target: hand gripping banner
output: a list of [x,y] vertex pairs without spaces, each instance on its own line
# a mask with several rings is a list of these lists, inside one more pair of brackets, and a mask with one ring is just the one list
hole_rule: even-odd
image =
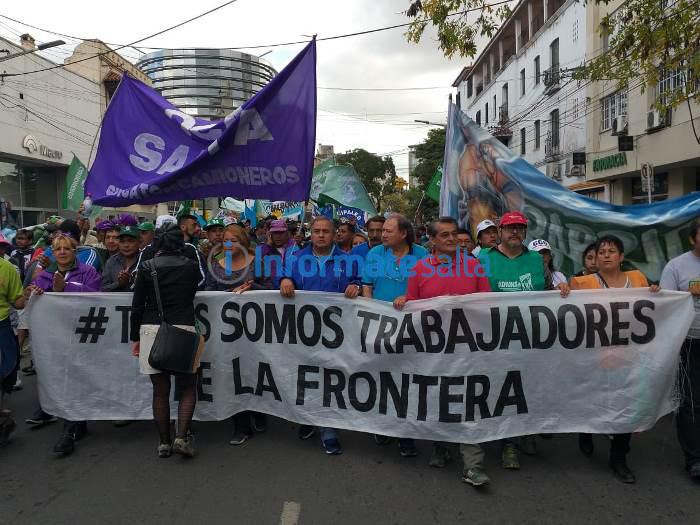
[[[394,436],[455,442],[484,442],[517,435],[570,432],[621,433],[645,430],[676,407],[675,390],[679,351],[694,314],[690,295],[681,291],[653,294],[645,289],[575,291],[565,301],[555,292],[487,293],[411,302],[398,312],[389,303],[365,299],[349,300],[338,294],[298,292],[293,300],[282,299],[278,292],[200,293],[196,299],[196,316],[207,341],[202,363],[196,417],[202,420],[223,420],[242,410],[259,411],[302,423]],[[74,420],[151,419],[152,386],[148,378],[140,374],[128,342],[130,294],[60,294],[44,294],[32,302],[29,313],[42,407],[49,413]]]
[[123,206],[226,195],[238,197],[278,200],[306,200],[309,194],[314,158],[316,115],[316,49],[314,40],[259,92],[223,120],[211,121],[196,118],[180,110],[151,88],[127,75],[123,77],[115,95],[108,108],[102,125],[97,153],[85,185],[85,192],[91,194],[95,203],[108,206]]

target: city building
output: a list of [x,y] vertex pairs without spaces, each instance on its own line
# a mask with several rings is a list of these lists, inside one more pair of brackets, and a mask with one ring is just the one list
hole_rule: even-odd
[[[0,197],[11,211],[8,218],[18,226],[29,226],[41,223],[50,215],[63,213],[61,202],[67,171],[74,154],[87,165],[102,113],[98,84],[86,76],[61,68],[55,68],[57,64],[36,54],[36,44],[30,35],[22,35],[20,44],[0,37],[0,66],[2,82],[0,82]],[[6,213],[0,213],[0,221],[7,222]],[[19,55],[25,51],[30,53]]]
[[151,79],[153,87],[160,92],[162,96],[187,113],[200,118],[214,120],[222,119],[254,95],[276,75],[275,69],[265,60],[254,55],[226,49],[164,49],[145,54],[136,65]]
[[328,145],[318,144],[316,154],[314,160],[314,167],[323,162],[327,160],[335,157],[334,146],[332,145]]
[[[109,103],[113,96],[124,72],[149,85],[151,80],[140,70],[136,66],[114,51],[101,41],[96,39],[82,41],[66,60],[64,69],[75,73],[93,81],[99,97],[100,120],[102,119]],[[152,205],[135,205],[123,208],[104,208],[100,215],[105,218],[121,213],[131,213],[140,217],[153,217],[157,212]],[[83,161],[87,164],[87,158]]]
[[418,164],[418,160],[416,155],[416,151],[417,145],[409,145],[408,162],[408,178],[409,184],[408,188],[413,189],[418,186],[418,182],[417,178],[414,174],[414,170]]
[[[665,91],[682,86],[685,81],[685,70],[661,70],[659,83],[642,91],[641,82],[634,82],[625,89],[619,89],[616,82],[596,82],[587,84],[586,91],[589,107],[586,112],[587,154],[586,184],[590,195],[617,204],[648,203],[648,195],[641,182],[641,169],[646,164],[653,166],[654,178],[651,197],[654,202],[680,196],[700,189],[700,147],[693,131],[691,119],[700,115],[700,108],[697,103],[683,104],[673,110],[661,111],[652,108],[655,99]],[[600,21],[610,13],[613,20],[621,13],[625,2],[621,0],[614,0],[608,3],[588,2],[586,12],[587,56],[594,57],[607,49],[609,35],[599,32]],[[632,144],[632,151],[619,151],[620,137],[627,137]]]
[[574,0],[521,0],[513,9],[511,16],[507,19],[472,65],[464,68],[452,85],[458,89],[457,103],[467,115],[549,177],[572,189],[585,180],[582,156],[573,154],[585,152],[586,146],[585,92],[580,83],[572,79],[573,71],[584,62],[587,38],[585,4]]

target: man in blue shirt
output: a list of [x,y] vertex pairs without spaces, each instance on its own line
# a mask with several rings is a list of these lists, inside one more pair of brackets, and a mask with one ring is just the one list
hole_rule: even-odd
[[[401,214],[394,214],[383,222],[381,239],[382,244],[371,249],[365,258],[362,279],[364,297],[391,302],[399,309],[405,304],[405,296],[409,274],[411,270],[420,259],[428,256],[427,250],[421,246],[414,243],[415,235],[411,222]],[[399,451],[402,457],[415,457],[417,453],[414,440],[407,438],[399,438]],[[378,445],[387,444],[392,438],[375,434],[375,440]]]
[[[280,280],[280,292],[284,298],[293,298],[296,290],[315,291],[322,291],[334,293],[344,293],[345,297],[352,299],[357,298],[361,291],[361,281],[355,265],[351,264],[348,260],[350,256],[339,249],[333,241],[335,233],[334,223],[328,217],[318,216],[311,223],[311,240],[309,245],[286,258],[284,272],[285,276]],[[343,453],[338,437],[338,430],[331,428],[320,428],[321,440],[327,454],[336,455]],[[308,439],[314,434],[314,427],[302,424],[299,429],[299,439]],[[310,259],[318,264],[317,271],[307,272]]]

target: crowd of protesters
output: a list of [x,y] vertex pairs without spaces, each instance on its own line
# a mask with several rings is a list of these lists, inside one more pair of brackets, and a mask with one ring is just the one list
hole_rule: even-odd
[[[133,292],[130,334],[141,372],[150,377],[153,387],[153,412],[159,435],[158,456],[194,455],[191,424],[196,402],[197,374],[176,376],[179,405],[174,440],[171,434],[170,407],[171,375],[150,367],[147,357],[160,323],[154,288],[154,272],[158,277],[165,321],[188,330],[195,330],[194,295],[198,290],[243,293],[250,290],[278,290],[284,298],[293,298],[297,290],[342,294],[349,300],[361,297],[390,302],[399,311],[407,302],[444,296],[492,292],[518,292],[556,290],[563,299],[573,290],[642,287],[654,293],[661,289],[688,291],[694,296],[697,314],[680,354],[684,373],[680,408],[677,415],[677,431],[689,476],[700,482],[700,361],[694,356],[700,349],[700,218],[689,227],[690,251],[668,262],[657,285],[626,264],[624,243],[617,237],[605,235],[583,250],[580,271],[568,277],[557,269],[558,258],[545,238],[526,243],[528,219],[522,212],[510,210],[496,220],[483,220],[473,232],[460,228],[454,219],[442,218],[417,227],[400,214],[372,217],[360,228],[355,221],[336,221],[320,215],[306,224],[269,217],[253,227],[250,222],[217,217],[202,225],[198,216],[185,212],[176,217],[160,217],[156,224],[127,215],[91,226],[89,219],[69,220],[53,217],[43,226],[17,231],[12,243],[0,234],[0,373],[3,394],[22,387],[18,372],[21,349],[30,345],[31,331],[22,309],[32,296],[48,292]],[[460,443],[459,450],[463,463],[463,482],[482,487],[490,481],[484,467],[484,450],[480,443]],[[552,438],[546,435],[503,439],[499,445],[503,469],[520,469],[520,454],[536,455],[538,439]],[[632,434],[610,435],[610,467],[617,478],[628,484],[636,480],[627,462]],[[234,415],[230,444],[239,446],[267,427],[265,414],[247,411]],[[65,421],[53,453],[61,456],[73,453],[75,443],[88,433],[86,421]],[[317,432],[326,455],[342,454],[339,430],[299,425],[298,438],[309,439]],[[453,444],[434,442],[429,465],[443,468],[452,458]],[[386,271],[377,275],[361,271],[347,255],[381,260]],[[308,274],[293,264],[283,264],[293,255],[315,259],[326,270]],[[0,408],[0,445],[6,442],[15,424],[8,409]],[[25,422],[38,427],[58,421],[39,407]],[[418,455],[414,440],[397,436],[399,455],[409,458]],[[256,258],[277,258],[280,262],[263,275],[256,274]],[[593,436],[580,434],[579,449],[588,457],[594,452]],[[375,443],[385,445],[395,437],[374,435]],[[414,262],[409,273],[399,271],[409,257]],[[489,275],[480,275],[475,266],[488,263]],[[42,373],[30,364],[21,370],[26,374]],[[451,267],[468,268],[468,272],[450,271]]]

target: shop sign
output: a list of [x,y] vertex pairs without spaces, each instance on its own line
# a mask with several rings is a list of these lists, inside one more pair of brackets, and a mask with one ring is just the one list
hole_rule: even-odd
[[627,164],[626,153],[623,152],[615,154],[609,156],[594,160],[593,163],[593,171],[595,172],[628,165]]
[[62,152],[58,150],[51,149],[37,141],[35,137],[31,135],[26,135],[23,140],[23,146],[30,153],[39,153],[39,155],[52,159],[59,160],[62,158]]

